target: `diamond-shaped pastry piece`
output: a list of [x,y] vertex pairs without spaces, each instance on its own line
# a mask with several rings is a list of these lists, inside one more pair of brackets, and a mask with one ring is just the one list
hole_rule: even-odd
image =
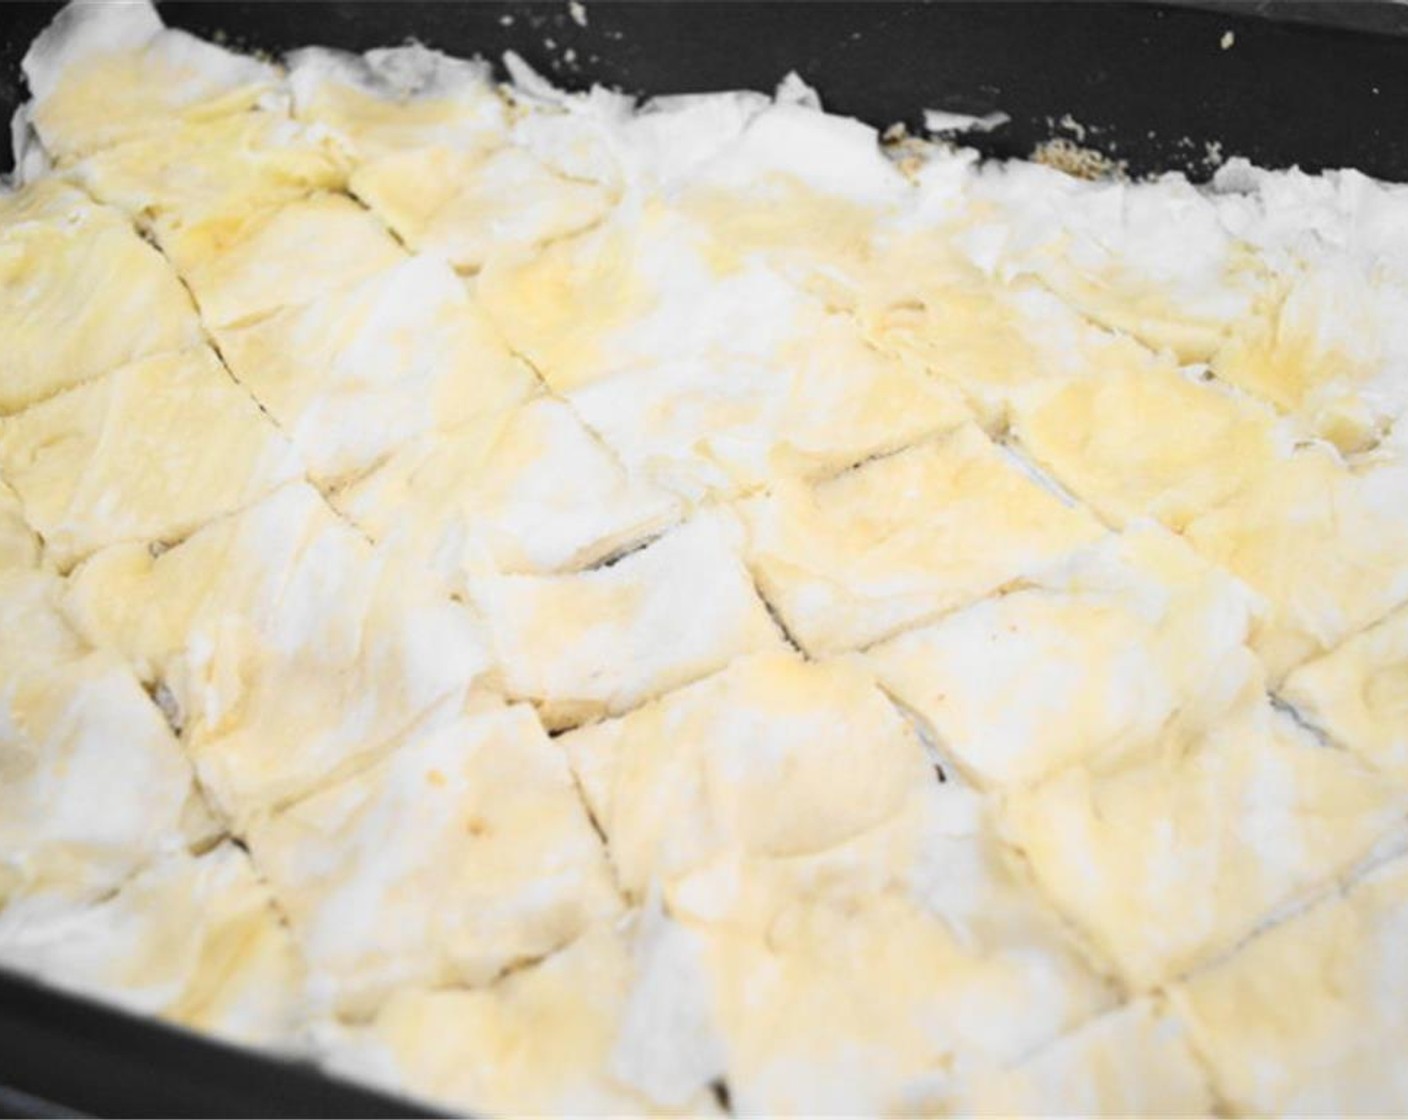
[[507,968],[558,950],[620,907],[604,854],[577,794],[566,762],[527,706],[516,706],[449,721],[411,737],[385,760],[282,811],[250,831],[251,851],[291,921],[318,993],[327,995],[341,1011],[369,1011],[397,985],[485,984]]
[[1405,801],[1349,753],[1325,748],[1267,701],[1255,667],[1245,674],[1245,697],[1209,730],[1189,734],[1175,724],[1156,747],[1107,767],[1071,767],[1035,787],[1011,791],[1005,796],[1004,829],[1025,855],[1042,887],[1138,990],[1166,982],[1226,951],[1276,912],[1313,892],[1369,852],[1403,815]]
[[1408,465],[1392,464],[1349,470],[1333,451],[1315,445],[1285,456],[1225,504],[1191,522],[1185,536],[1195,548],[1245,581],[1267,601],[1268,616],[1252,642],[1276,681],[1291,668],[1374,623],[1408,599],[1408,497]]
[[141,239],[122,214],[92,202],[84,193],[54,180],[44,180],[0,199],[0,333],[6,341],[0,362],[0,413],[12,412],[48,398],[59,391],[146,355],[199,345],[203,335],[191,301],[174,272],[155,249]]
[[95,556],[75,574],[68,605],[84,632],[129,656],[145,680],[164,686],[204,784],[224,813],[239,822],[316,789],[380,756],[426,719],[451,717],[478,692],[489,665],[482,638],[466,609],[441,597],[422,575],[374,549],[308,486],[295,483],[237,515],[213,523],[156,558],[145,546],[116,547]]
[[572,574],[539,576],[486,576],[471,581],[469,593],[486,618],[509,697],[533,701],[550,729],[624,711],[659,694],[709,674],[739,655],[780,646],[783,641],[740,560],[740,530],[724,513],[708,511],[607,567]]
[[1400,1058],[1408,1044],[1408,961],[1402,949],[1408,937],[1408,860],[1401,857],[1369,874],[1342,894],[1336,894],[1255,939],[1230,957],[1175,988],[1176,1003],[1187,1013],[1192,1035],[1216,1081],[1222,1098],[1238,1113],[1272,1115],[1396,1115],[1408,1108],[1408,1070]]
[[268,410],[301,451],[316,482],[332,484],[363,473],[402,444],[424,433],[449,429],[480,415],[495,412],[527,395],[537,384],[531,370],[509,353],[498,334],[450,268],[435,256],[417,256],[304,306],[285,309],[246,327],[216,332],[219,345],[232,373]]
[[885,351],[905,355],[963,391],[988,430],[998,430],[1008,422],[1014,404],[1037,401],[1073,379],[1107,376],[1124,371],[1162,369],[1167,363],[1128,337],[1104,330],[1082,317],[1044,287],[1020,275],[1004,283],[976,266],[954,247],[959,230],[947,230],[937,235],[892,235],[877,250],[854,293],[855,309],[870,341]]
[[378,540],[395,537],[409,547],[453,589],[463,593],[468,577],[486,572],[541,574],[587,567],[661,531],[680,516],[679,504],[656,488],[633,479],[560,400],[541,396],[518,407],[500,410],[465,425],[408,444],[362,480],[333,495],[333,503]]
[[1374,767],[1408,784],[1408,608],[1401,608],[1379,624],[1351,638],[1330,653],[1301,665],[1287,677],[1277,692],[1305,718]]
[[190,765],[157,708],[143,692],[131,670],[110,652],[96,652],[71,629],[61,612],[62,584],[56,577],[35,571],[11,570],[0,575],[0,806],[0,914],[20,923],[60,902],[89,902],[152,859],[184,845],[183,816],[195,795]]
[[76,4],[66,6],[29,48],[22,66],[35,100],[30,117],[46,149],[62,161],[137,136],[169,128],[174,118],[192,120],[245,111],[275,87],[276,73],[270,65],[201,40],[183,31],[165,28],[151,3],[137,2]]
[[862,659],[884,687],[922,721],[941,748],[979,782],[999,787],[1037,780],[1066,766],[1111,758],[1143,748],[1159,737],[1170,719],[1213,721],[1224,714],[1228,679],[1237,682],[1256,599],[1244,586],[1205,561],[1172,534],[1146,523],[1102,540],[1033,578],[1031,586],[966,607],[927,627],[909,631],[868,650]]
[[288,1051],[299,1049],[303,1004],[303,966],[287,928],[273,904],[270,893],[244,851],[228,841],[196,858],[180,852],[159,860],[122,885],[116,893],[90,907],[77,907],[20,927],[0,913],[0,960],[38,974],[48,982],[244,1045]]
[[654,884],[668,884],[727,853],[783,859],[837,847],[897,816],[914,787],[933,781],[933,771],[908,726],[867,675],[844,663],[811,664],[787,650],[741,658],[726,670],[618,718],[575,731],[561,738],[594,816],[606,834],[622,889],[639,901]]
[[831,653],[866,645],[976,599],[1053,562],[1100,535],[1102,528],[1091,515],[1062,501],[1035,482],[970,424],[945,437],[921,444],[814,485],[780,484],[769,497],[750,500],[741,507],[749,530],[748,559],[766,595],[798,642],[813,655]]
[[202,223],[186,235],[175,233],[163,238],[163,247],[193,293],[206,325],[215,330],[256,319],[283,306],[306,304],[327,293],[341,290],[401,262],[407,255],[377,219],[347,196],[321,192],[265,210],[238,211],[224,221]]
[[555,242],[537,253],[497,256],[478,277],[477,293],[513,348],[527,357],[554,391],[567,395],[607,376],[693,361],[722,365],[770,358],[795,336],[793,323],[800,309],[815,302],[778,272],[757,259],[739,262],[701,226],[656,198],[618,208],[605,222],[583,235]]
[[349,189],[384,220],[412,248],[440,253],[461,270],[478,270],[495,254],[531,248],[582,231],[599,221],[613,204],[611,194],[597,184],[566,178],[554,172],[521,147],[507,146],[488,151],[433,147],[389,154],[361,166],[352,174]]
[[1039,403],[1014,407],[1013,428],[1023,447],[1062,484],[1112,522],[1122,524],[1141,517],[1153,517],[1179,532],[1194,518],[1224,502],[1281,457],[1275,414],[1264,406],[1165,369],[1140,369],[1074,380]]
[[19,496],[27,520],[41,534],[54,561],[64,570],[98,548],[126,541],[165,542],[182,538],[204,523],[250,504],[301,472],[297,453],[242,388],[232,381],[211,350],[202,348],[144,358],[0,421],[0,470]]
[[958,393],[923,372],[869,346],[849,316],[827,311],[808,301],[798,306],[787,337],[773,354],[719,361],[701,357],[667,362],[639,371],[600,379],[567,396],[584,418],[623,458],[631,469],[691,498],[753,491],[780,475],[810,476],[836,472],[873,455],[892,452],[924,438],[956,428],[969,415]]
[[320,190],[339,190],[346,185],[347,158],[332,139],[271,110],[256,110],[206,119],[178,120],[157,131],[102,150],[77,161],[66,173],[100,200],[120,208],[150,227],[163,244],[180,236],[193,236],[200,224],[211,223],[220,228],[240,214],[256,213]]

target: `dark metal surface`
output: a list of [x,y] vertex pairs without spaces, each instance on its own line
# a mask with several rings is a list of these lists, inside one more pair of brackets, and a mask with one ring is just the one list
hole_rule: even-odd
[[81,1115],[171,1117],[219,1116],[362,1117],[435,1115],[408,1103],[327,1078],[310,1065],[277,1060],[201,1038],[193,1034],[44,987],[0,970],[0,1115],[66,1116]]
[[[730,3],[713,0],[586,0],[587,26],[575,23],[564,0],[510,3],[190,3],[175,0],[161,6],[167,22],[238,45],[277,52],[313,42],[359,50],[415,38],[450,52],[492,57],[512,48],[549,76],[573,88],[597,81],[637,93],[748,87],[768,90],[791,68],[818,87],[830,108],[883,125],[899,119],[918,126],[924,107],[979,113],[1001,108],[1012,123],[972,142],[988,156],[1022,156],[1051,136],[1068,135],[1127,163],[1134,175],[1179,169],[1201,179],[1210,171],[1209,146],[1268,166],[1355,167],[1385,179],[1408,181],[1408,38],[1353,29],[1406,27],[1398,5],[1207,0],[1214,9],[1144,3],[790,2]],[[0,114],[8,113],[20,97],[16,63],[26,44],[57,4],[9,4],[0,9]]]
[[[1078,136],[1142,174],[1175,169],[1206,176],[1210,144],[1268,166],[1355,167],[1385,179],[1408,181],[1408,21],[1380,5],[1211,0],[1204,7],[1113,3],[729,3],[680,0],[651,3],[586,0],[587,25],[574,22],[564,1],[537,3],[165,3],[167,22],[241,47],[277,52],[312,43],[362,50],[415,38],[451,53],[491,57],[511,48],[560,84],[579,89],[594,80],[638,94],[746,87],[768,90],[790,69],[818,88],[830,109],[884,125],[900,119],[918,127],[925,107],[975,113],[1002,109],[1012,123],[972,142],[988,156],[1022,156],[1053,135]],[[0,975],[0,1113],[63,1115],[65,1109],[109,1115],[407,1115],[411,1106],[334,1083],[308,1067],[262,1058]],[[0,114],[7,118],[25,96],[17,67],[25,47],[59,7],[53,3],[9,3],[0,8]],[[0,169],[11,165],[7,136],[0,144]]]

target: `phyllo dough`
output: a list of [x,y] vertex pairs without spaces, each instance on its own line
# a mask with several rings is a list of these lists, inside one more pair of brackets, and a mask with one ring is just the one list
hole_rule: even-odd
[[1157,745],[1103,767],[1096,763],[1068,768],[1036,786],[1009,791],[1003,801],[1005,832],[1024,853],[1043,889],[1092,940],[1137,991],[1166,982],[1226,951],[1278,911],[1312,894],[1367,854],[1403,818],[1405,799],[1349,753],[1325,748],[1266,700],[1258,669],[1248,667],[1243,693],[1209,729],[1189,731],[1175,720]]
[[[718,1070],[742,1114],[831,1111],[869,1114],[924,1109],[960,1082],[967,1069],[1012,1061],[1105,1005],[1107,988],[1083,963],[1052,914],[1030,892],[998,841],[979,796],[937,776],[922,744],[867,676],[847,664],[812,664],[788,655],[760,655],[625,717],[563,738],[625,888],[638,896],[659,890],[682,938],[653,998],[710,1024]],[[630,1063],[639,1078],[649,1076],[653,1057],[645,1052]]]
[[181,849],[186,839],[185,824],[195,793],[191,768],[166,722],[127,666],[109,652],[94,651],[69,625],[61,612],[62,585],[56,576],[12,568],[0,573],[0,922],[20,924],[60,902],[90,902],[161,853]]
[[767,358],[793,337],[792,324],[799,307],[811,302],[803,292],[761,261],[734,261],[705,225],[694,222],[658,198],[621,205],[610,218],[589,232],[553,243],[537,254],[505,254],[495,259],[478,278],[478,294],[515,351],[526,356],[553,390],[567,396],[609,375],[650,371],[664,364],[694,359],[723,365],[741,360]]
[[1268,282],[1267,271],[1224,221],[1220,199],[1173,175],[1135,185],[1117,178],[1088,182],[1035,163],[985,165],[973,176],[970,206],[1001,246],[1000,267],[1005,271],[1031,271],[1073,308],[1108,329],[1129,335],[1153,349],[1170,351],[1182,362],[1205,362],[1216,353],[1240,317],[1249,313]]
[[1348,469],[1331,449],[1313,445],[1284,456],[1228,502],[1190,523],[1186,539],[1213,561],[1224,566],[1263,596],[1269,608],[1265,625],[1255,634],[1253,645],[1266,662],[1274,683],[1298,663],[1338,645],[1342,640],[1376,622],[1408,598],[1408,462]]
[[1408,327],[1408,273],[1339,254],[1297,268],[1257,305],[1256,313],[1243,318],[1214,358],[1213,369],[1221,379],[1262,397],[1347,454],[1373,449],[1388,427],[1408,413]]
[[633,479],[562,401],[542,395],[519,406],[484,415],[474,422],[409,443],[366,477],[333,496],[333,503],[377,539],[398,538],[442,578],[448,588],[465,594],[468,579],[480,573],[543,574],[592,566],[663,530],[680,516],[679,504],[658,489]]
[[417,43],[371,51],[359,56],[315,47],[295,51],[286,56],[295,117],[335,131],[361,163],[404,150],[438,146],[464,150],[489,149],[503,144],[507,134],[507,105],[492,83],[491,67],[484,61],[456,59]]
[[1370,764],[1401,784],[1408,784],[1408,608],[1401,608],[1377,625],[1353,637],[1327,655],[1304,664],[1289,675],[1278,692],[1302,716]]
[[182,538],[206,522],[250,504],[301,473],[297,453],[241,387],[234,383],[209,347],[140,359],[0,422],[0,470],[20,497],[26,518],[43,537],[51,557],[64,570],[99,548],[127,541],[168,542]]
[[289,307],[248,326],[215,332],[221,351],[235,377],[259,400],[302,452],[315,482],[333,484],[364,472],[406,441],[423,434],[452,428],[480,414],[495,412],[527,395],[537,384],[531,370],[513,356],[451,269],[435,256],[417,256],[368,277],[352,287],[298,307]]
[[935,741],[978,783],[998,787],[1034,781],[1074,763],[1103,764],[1151,745],[1176,715],[1183,723],[1216,721],[1225,710],[1229,680],[1235,693],[1256,604],[1247,588],[1203,560],[1176,536],[1147,523],[1102,540],[1030,579],[1032,585],[955,612],[933,625],[904,633],[867,651],[862,660],[890,693],[924,722]]
[[477,693],[490,664],[482,638],[470,613],[436,594],[416,571],[395,563],[337,517],[313,489],[294,483],[241,513],[213,523],[158,557],[141,544],[104,550],[75,573],[68,605],[85,633],[128,656],[144,680],[164,688],[205,786],[228,817],[240,822],[328,783],[388,750],[425,719],[451,717]]
[[18,498],[7,484],[0,480],[0,572],[15,568],[30,569],[39,567],[43,561],[42,542],[25,519]]
[[319,192],[265,210],[234,211],[228,221],[205,223],[187,235],[165,238],[163,245],[200,306],[203,321],[212,331],[235,326],[261,317],[281,307],[305,304],[329,293],[339,291],[401,262],[407,255],[376,218],[344,194]]
[[[674,1111],[693,1116],[718,1114],[707,1093],[690,1094],[673,1109],[624,1082],[612,1066],[619,1047],[622,1016],[626,1012],[638,967],[630,936],[601,922],[543,961],[529,962],[485,988],[406,989],[396,992],[367,1026],[329,1026],[319,1030],[320,1049],[333,1070],[355,1078],[370,1080],[395,1093],[437,1101],[469,1114],[603,1115],[644,1116]],[[657,1046],[676,1045],[669,1033],[654,1040]]]
[[301,1048],[303,966],[288,930],[246,852],[228,841],[196,858],[180,852],[161,859],[126,882],[114,894],[89,907],[75,907],[17,929],[0,913],[0,961],[32,971],[47,981],[234,1042],[288,1052]]
[[843,663],[811,664],[787,650],[740,658],[727,669],[619,718],[574,731],[560,740],[578,776],[591,811],[607,836],[620,887],[639,902],[653,885],[669,885],[698,868],[733,853],[762,858],[804,856],[842,845],[895,817],[915,786],[932,781],[932,770],[906,724],[867,675]]
[[127,212],[153,232],[163,247],[179,257],[182,239],[194,239],[202,245],[242,214],[257,213],[317,191],[342,189],[347,180],[347,157],[330,137],[295,122],[279,111],[259,109],[207,119],[177,120],[163,128],[84,157],[64,172],[97,198]]
[[1175,988],[1175,999],[1188,1016],[1193,1040],[1215,1077],[1220,1095],[1238,1113],[1270,1115],[1398,1115],[1408,1109],[1408,1069],[1401,1059],[1408,1045],[1408,928],[1408,859],[1400,857],[1261,936],[1230,957]]
[[440,253],[460,269],[474,272],[498,253],[529,249],[574,234],[597,223],[608,211],[614,199],[601,186],[560,176],[522,148],[510,145],[489,151],[435,147],[389,154],[355,170],[348,187],[413,249]]
[[122,213],[95,204],[82,192],[54,180],[44,180],[0,198],[0,336],[6,341],[0,362],[0,414],[26,407],[83,381],[144,356],[196,346],[202,339],[201,325],[179,280],[158,252],[140,238]]
[[412,736],[379,763],[292,806],[250,830],[250,849],[288,915],[311,970],[314,994],[344,1012],[366,1014],[397,985],[485,984],[507,969],[556,951],[580,935],[592,922],[613,916],[620,905],[600,843],[577,796],[566,760],[548,738],[530,708],[520,705],[452,720]]
[[1060,500],[1030,477],[970,423],[941,439],[921,444],[814,485],[778,484],[769,497],[750,500],[741,507],[749,530],[748,561],[791,634],[811,654],[828,654],[869,644],[992,592],[1055,561],[1098,536],[1102,527],[1091,515]]
[[651,368],[601,379],[567,395],[572,405],[633,470],[690,499],[753,492],[781,476],[822,476],[957,427],[970,415],[957,393],[926,374],[869,346],[850,318],[807,301],[794,308],[787,335],[770,354],[717,361],[707,356],[670,360]]
[[31,45],[23,61],[24,73],[34,99],[30,118],[46,149],[61,162],[136,136],[158,132],[176,122],[244,112],[274,89],[277,74],[272,66],[203,41],[183,31],[165,28],[153,6],[145,0],[69,4]]
[[1167,362],[1126,336],[1106,331],[1085,319],[1034,280],[1019,274],[1005,281],[989,258],[980,231],[949,219],[934,226],[900,227],[879,243],[849,297],[870,342],[887,352],[906,355],[963,392],[987,430],[999,431],[1008,423],[1014,405],[1039,401],[1071,380],[1166,368]]
[[1144,997],[1086,1023],[1009,1068],[976,1077],[949,1105],[950,1114],[972,1115],[1110,1117],[1159,1116],[1216,1116],[1218,1104],[1207,1076],[1193,1051],[1185,1025],[1162,1001]]
[[1153,517],[1178,532],[1199,515],[1217,507],[1274,464],[1291,441],[1278,428],[1271,409],[1167,368],[1122,371],[1105,376],[1076,379],[1041,402],[1015,406],[1012,427],[1023,447],[1062,484],[1112,523],[1124,524],[1141,517]]
[[780,646],[783,640],[740,559],[741,530],[727,512],[708,510],[645,547],[600,568],[577,573],[541,576],[483,576],[470,581],[470,597],[485,616],[509,697],[534,702],[548,728],[556,729],[625,711],[654,696],[709,674],[739,655]]

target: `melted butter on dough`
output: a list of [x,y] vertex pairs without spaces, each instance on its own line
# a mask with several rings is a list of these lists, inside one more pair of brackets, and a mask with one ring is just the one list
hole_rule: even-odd
[[[194,794],[190,767],[159,713],[128,668],[110,653],[94,651],[67,623],[61,611],[63,584],[51,574],[15,569],[0,574],[0,728],[0,884],[0,918],[16,923],[59,902],[87,903],[158,854],[181,847],[183,812]],[[143,792],[139,799],[112,795],[129,783]]]
[[1223,1098],[1240,1113],[1294,1115],[1364,1115],[1396,1113],[1408,1098],[1408,1073],[1399,1058],[1408,1044],[1408,960],[1402,950],[1408,934],[1408,861],[1401,857],[1366,876],[1354,886],[1258,937],[1233,957],[1193,976],[1174,992],[1190,1023],[1192,1039],[1212,1070]]
[[561,400],[541,396],[519,406],[486,415],[475,422],[411,443],[366,477],[333,498],[334,503],[379,540],[397,537],[439,574],[449,588],[463,592],[473,574],[543,574],[586,567],[610,557],[634,541],[647,539],[679,518],[679,506],[662,492],[631,477],[594,438]]
[[822,475],[956,427],[969,416],[958,394],[921,371],[870,346],[848,316],[805,303],[798,307],[788,335],[771,355],[718,361],[710,357],[670,361],[646,369],[598,380],[567,395],[585,419],[620,454],[630,468],[691,500],[753,492],[777,477]]
[[129,140],[78,161],[65,173],[100,200],[125,211],[149,226],[163,244],[204,236],[203,225],[223,229],[236,215],[261,211],[320,190],[339,190],[347,184],[347,157],[328,137],[272,111],[257,110],[206,120],[178,121],[153,134]]
[[321,192],[265,211],[236,211],[227,220],[203,223],[188,233],[165,238],[163,247],[198,301],[205,324],[215,331],[253,320],[285,306],[305,304],[331,292],[341,290],[402,261],[406,254],[374,217],[346,196]]
[[766,594],[780,612],[790,632],[812,653],[831,653],[866,645],[984,595],[1055,560],[1099,536],[1102,528],[1090,515],[1062,503],[1030,480],[971,424],[940,440],[924,443],[813,486],[777,484],[771,497],[750,500],[741,507],[750,531],[748,557]]
[[599,185],[560,177],[522,149],[510,146],[486,152],[435,147],[390,154],[362,166],[352,176],[349,188],[412,248],[439,252],[459,269],[475,272],[498,254],[527,249],[574,234],[598,222],[608,210],[613,198]]
[[333,1068],[350,1076],[372,1080],[392,1091],[444,1102],[468,1113],[604,1115],[652,1115],[676,1111],[695,1116],[717,1113],[706,1093],[689,1094],[680,1109],[670,1109],[629,1086],[608,1072],[621,1018],[627,1007],[636,967],[629,938],[600,923],[559,952],[485,988],[435,991],[409,988],[396,992],[368,1026],[324,1030],[322,1038]]
[[497,332],[450,268],[435,256],[416,256],[367,277],[352,287],[298,307],[287,308],[246,327],[217,332],[217,339],[231,370],[283,428],[306,459],[311,477],[319,483],[334,484],[362,474],[412,438],[458,426],[481,414],[496,412],[527,395],[537,385],[531,371],[508,352]]
[[152,134],[170,126],[173,119],[194,121],[245,111],[275,87],[275,69],[252,58],[229,52],[179,30],[164,28],[151,3],[139,2],[74,4],[65,8],[30,48],[22,62],[25,76],[35,99],[30,118],[48,152],[65,160],[144,134]]
[[26,521],[18,498],[9,486],[0,479],[0,571],[15,569],[29,569],[39,567],[42,559],[42,544],[38,536]]
[[984,601],[868,650],[862,660],[892,694],[927,723],[936,740],[983,784],[999,787],[1034,781],[1070,765],[1097,762],[1149,747],[1173,718],[1216,720],[1230,667],[1238,667],[1256,605],[1248,590],[1205,562],[1174,536],[1146,524],[1103,540],[1031,580],[1035,586]]
[[[740,561],[740,530],[724,512],[708,510],[645,548],[605,568],[574,574],[539,576],[485,576],[470,581],[470,594],[487,621],[508,696],[533,701],[549,728],[563,727],[604,715],[619,714],[658,694],[709,674],[741,654],[781,646],[782,639]],[[571,643],[560,640],[563,632],[578,635]]]
[[610,917],[619,905],[598,840],[577,797],[565,759],[549,740],[530,709],[519,706],[452,720],[411,738],[379,764],[292,806],[250,831],[251,851],[289,915],[317,987],[326,989],[340,1011],[369,1011],[398,984],[482,984],[509,966],[553,952],[577,937],[593,921]]
[[1402,782],[1408,782],[1408,609],[1400,609],[1377,625],[1353,637],[1328,654],[1304,664],[1291,673],[1278,691],[1297,711],[1370,764]]
[[1137,991],[1176,977],[1231,947],[1277,910],[1314,891],[1363,856],[1402,817],[1404,801],[1350,755],[1321,747],[1269,704],[1261,690],[1260,670],[1248,665],[1243,694],[1209,730],[1190,732],[1174,724],[1157,748],[1104,767],[1069,768],[1036,787],[1008,792],[1002,805],[1006,832],[1026,855],[1038,880],[1075,924],[1082,927]]
[[292,52],[286,59],[295,117],[334,130],[355,153],[358,161],[370,161],[393,153],[435,146],[469,151],[497,147],[507,139],[506,105],[491,83],[491,72],[486,62],[459,60],[413,42],[401,47],[373,50],[359,56],[320,48],[308,48]]
[[299,473],[300,463],[294,450],[239,386],[232,382],[211,350],[205,347],[134,362],[0,422],[0,469],[19,495],[27,518],[44,537],[49,554],[63,570],[101,547],[127,541],[167,541],[185,536],[204,523],[254,502]]
[[[867,675],[846,663],[813,664],[781,652],[742,659],[724,672],[612,722],[574,732],[563,740],[595,819],[602,825],[622,886],[638,898],[659,888],[690,949],[674,954],[673,986],[676,1006],[698,1001],[738,1109],[749,1114],[827,1110],[867,1113],[919,1108],[949,1085],[975,1053],[1005,1061],[1103,1004],[1105,991],[1063,939],[1057,925],[1014,879],[976,794],[936,783],[923,747]],[[652,1065],[642,1056],[633,1068],[645,1077]]]
[[7,923],[8,913],[0,915],[0,958],[35,972],[47,981],[240,1044],[290,1051],[298,1048],[302,1014],[303,965],[295,948],[247,854],[226,842],[196,859],[179,852],[161,859],[124,884],[116,894],[89,908],[76,908],[21,929]]
[[1298,663],[1337,645],[1348,636],[1376,622],[1408,598],[1408,521],[1401,515],[1408,501],[1408,470],[1401,461],[1349,471],[1331,450],[1313,446],[1282,457],[1222,506],[1192,521],[1186,538],[1209,559],[1227,568],[1258,592],[1270,605],[1266,620],[1254,636],[1253,646],[1266,662],[1274,683]]
[[331,781],[391,748],[421,721],[452,715],[479,690],[490,663],[481,635],[468,611],[436,595],[417,571],[393,563],[333,514],[315,490],[295,483],[240,514],[214,523],[154,559],[143,546],[115,547],[92,558],[75,576],[67,604],[85,632],[128,657],[146,680],[165,682],[183,716],[185,744],[207,788],[226,815],[241,822]]
[[952,1114],[978,1115],[1165,1116],[1207,1116],[1215,1113],[1215,1102],[1206,1077],[1191,1048],[1186,1027],[1160,1000],[1140,999],[1080,1027],[1017,1065],[972,1078],[972,1085],[947,1104]]
[[1073,493],[1092,504],[1103,516],[1119,524],[1150,515],[1179,532],[1196,516],[1218,506],[1275,463],[1286,440],[1278,435],[1274,413],[1166,369],[1129,369],[1109,376],[1077,379],[1038,404],[1015,407],[1013,428],[1023,447]]
[[594,815],[606,833],[623,890],[639,900],[652,883],[669,883],[725,851],[781,858],[807,854],[836,845],[879,824],[898,811],[910,788],[927,777],[929,768],[905,724],[866,675],[842,664],[812,665],[784,651],[743,658],[724,671],[618,719],[573,732],[562,739]]
[[[997,841],[985,805],[972,791],[931,781],[912,786],[900,812],[877,827],[819,853],[769,858],[724,857],[692,874],[668,894],[669,909],[700,943],[698,952],[734,1104],[743,1113],[843,1111],[860,1114],[927,1113],[977,1071],[1012,1062],[1108,1005],[1109,988],[1087,965]],[[778,803],[788,803],[784,778],[775,790]]]
[[78,190],[54,180],[43,180],[0,199],[0,333],[5,339],[4,378],[0,388],[0,413],[15,411],[138,358],[197,345],[202,339],[201,325],[180,282],[161,256],[138,236],[123,215],[94,203]]

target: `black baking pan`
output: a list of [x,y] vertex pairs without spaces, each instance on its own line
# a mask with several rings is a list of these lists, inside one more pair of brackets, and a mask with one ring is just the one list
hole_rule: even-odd
[[[496,58],[510,48],[560,85],[583,89],[595,81],[637,94],[747,88],[769,90],[791,69],[818,88],[828,108],[884,126],[900,120],[918,131],[926,107],[973,114],[1004,111],[1010,123],[964,139],[989,157],[1027,156],[1038,143],[1064,135],[1124,163],[1131,176],[1178,170],[1205,180],[1221,157],[1240,155],[1268,167],[1353,167],[1385,180],[1408,180],[1408,7],[1378,3],[1212,2],[1200,5],[1097,3],[727,3],[586,1],[586,24],[574,19],[566,3],[168,3],[161,7],[166,22],[236,46],[273,53],[314,43],[359,51],[414,39],[455,54]],[[426,1115],[407,1104],[334,1081],[305,1066],[246,1053],[0,973],[0,1114],[189,1116]],[[0,7],[0,113],[7,118],[24,97],[18,59],[58,5],[12,3]],[[12,162],[5,137],[0,170]]]

